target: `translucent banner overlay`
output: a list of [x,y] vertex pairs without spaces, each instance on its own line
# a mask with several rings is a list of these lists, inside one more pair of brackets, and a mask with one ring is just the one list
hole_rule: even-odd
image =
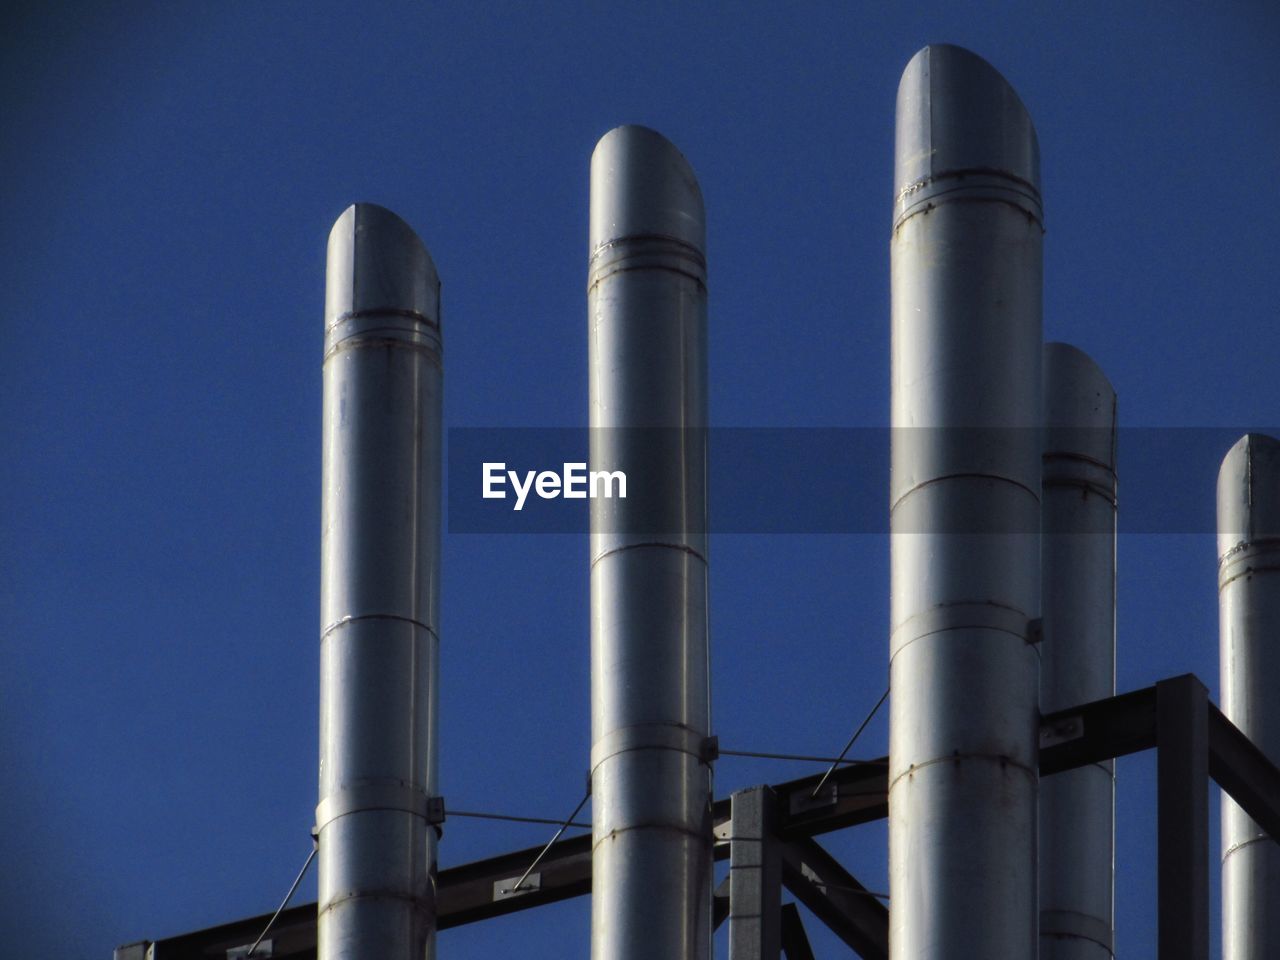
[[[1278,429],[1204,428],[1123,428],[1112,447],[1110,431],[1062,430],[1041,434],[1023,429],[908,429],[870,428],[714,428],[701,432],[667,429],[594,431],[584,428],[455,428],[448,430],[446,504],[448,531],[465,534],[588,533],[593,509],[603,530],[614,533],[702,532],[703,520],[680,509],[684,502],[698,504],[705,483],[711,533],[878,534],[890,532],[890,497],[898,504],[894,532],[1026,533],[1038,530],[1034,501],[1040,476],[1059,488],[1076,484],[1081,498],[1110,499],[1110,453],[1115,450],[1119,533],[1215,533],[1217,471],[1226,452],[1244,433],[1280,434]],[[1021,489],[1022,504],[1007,512],[1000,507],[1010,500],[1006,487]],[[1046,438],[1055,451],[1040,465]],[[936,508],[954,495],[957,506]],[[592,498],[590,472],[599,472]],[[625,499],[617,475],[625,474]],[[898,465],[891,472],[891,445]]]

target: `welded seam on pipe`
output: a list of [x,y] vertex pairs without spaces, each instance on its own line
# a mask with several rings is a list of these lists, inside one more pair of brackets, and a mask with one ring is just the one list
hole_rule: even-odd
[[421,312],[404,308],[388,307],[369,307],[356,310],[347,311],[330,320],[326,327],[326,333],[345,322],[370,317],[401,317],[422,323],[437,332],[440,328],[439,318],[433,318]]
[[914,637],[906,641],[896,648],[891,655],[890,660],[891,666],[899,654],[918,641],[930,638],[952,640],[965,640],[965,637],[945,637],[941,635],[955,632],[981,630],[1003,634],[1020,642],[1022,647],[1027,647],[1034,651],[1038,659],[1042,659],[1040,645],[1034,641],[1029,631],[1022,634],[996,627],[986,626],[965,626],[944,628]]
[[593,842],[592,847],[593,851],[600,847],[605,841],[636,831],[658,831],[675,834],[681,837],[691,837],[699,843],[705,843],[709,837],[709,829],[694,829],[680,824],[654,821],[646,821],[612,829]]
[[1255,574],[1280,571],[1280,563],[1275,564],[1255,565],[1248,565],[1237,572],[1232,573],[1219,581],[1219,592],[1241,578],[1249,577]]
[[908,219],[943,205],[964,202],[998,203],[1014,207],[1036,223],[1044,233],[1042,199],[1035,185],[1007,170],[990,168],[959,168],[934,173],[908,184],[895,196],[895,207],[902,207],[895,215],[893,230],[895,234]]
[[402,339],[370,339],[363,336],[348,338],[338,342],[325,353],[322,364],[342,354],[359,350],[380,348],[400,350],[409,353],[417,353],[426,355],[426,359],[435,367],[442,369],[442,353],[439,346],[426,343],[418,343]]
[[[1280,538],[1263,538],[1253,541],[1245,541],[1238,544],[1220,558],[1218,566],[1219,593],[1240,577],[1257,572],[1269,572],[1280,570],[1280,563],[1274,559],[1280,552]],[[1259,558],[1266,558],[1265,562],[1255,563]]]
[[591,560],[590,567],[594,568],[597,563],[617,554],[627,551],[644,548],[663,548],[681,551],[693,556],[709,567],[708,559],[700,552],[694,548],[684,543],[657,541],[646,541],[625,544],[608,549]]
[[[1105,925],[1094,916],[1076,911],[1056,910],[1049,910],[1040,912],[1040,931],[1042,935],[1056,938],[1081,940],[1097,944],[1107,951],[1108,955],[1114,956],[1114,949],[1106,934],[1090,933],[1089,930],[1105,930]],[[1055,928],[1052,924],[1046,925],[1046,917],[1069,921],[1063,928]],[[1075,927],[1069,926],[1072,921],[1077,922]]]
[[1044,228],[1040,216],[1029,209],[1026,205],[1009,198],[1024,196],[1018,192],[1010,190],[1002,190],[993,187],[986,193],[965,191],[956,196],[952,196],[945,192],[930,195],[914,203],[895,225],[894,229],[895,233],[910,220],[918,216],[927,214],[940,207],[964,204],[995,204],[1009,207],[1019,212],[1037,225],[1043,234]]
[[1114,488],[1105,486],[1085,479],[1057,478],[1045,476],[1042,480],[1042,489],[1077,489],[1098,495],[1111,507],[1118,507],[1118,499]]
[[432,628],[418,620],[400,615],[378,613],[380,614],[363,614],[344,617],[332,623],[321,631],[321,642],[330,634],[340,628],[355,623],[365,621],[381,621],[390,620],[410,624],[423,630],[438,642],[440,638]]
[[[891,664],[898,654],[916,641],[954,631],[982,630],[1009,635],[1036,649],[1039,654],[1039,646],[1034,642],[1031,627],[1032,619],[1024,612],[1011,607],[993,602],[964,601],[934,607],[913,615],[893,629],[890,634]],[[894,638],[904,634],[911,638],[900,643]],[[918,631],[913,636],[910,631]]]
[[914,485],[908,489],[891,504],[890,514],[897,510],[906,498],[915,492],[941,482],[957,479],[972,479],[1001,481],[1018,488],[1030,494],[1038,504],[1041,498],[1039,489],[1034,490],[1023,483],[1011,477],[996,474],[973,472],[959,472],[930,478]]
[[1039,200],[1039,189],[1035,184],[1002,167],[959,167],[929,174],[906,185],[894,196],[895,203],[901,202],[906,198],[919,192],[937,180],[958,177],[980,176],[1006,181],[1023,187],[1029,195]]
[[615,261],[642,254],[644,248],[666,253],[689,260],[706,272],[706,254],[697,246],[674,236],[650,233],[651,234],[630,234],[610,239],[598,245],[589,258],[589,271],[593,262],[613,254]]
[[316,809],[316,828],[320,829],[339,818],[364,811],[385,810],[404,812],[429,820],[431,798],[424,789],[416,788],[402,780],[365,778],[352,781],[346,786],[329,793]]
[[[1062,464],[1083,463],[1095,467],[1113,476],[1117,475],[1116,469],[1112,464],[1080,452],[1068,450],[1046,450],[1042,455],[1042,463],[1064,463]],[[1048,432],[1053,433],[1055,427],[1049,426]]]
[[616,728],[596,740],[591,749],[591,770],[593,774],[598,767],[609,759],[624,753],[647,749],[661,750],[686,754],[709,766],[711,761],[707,750],[709,737],[689,726],[676,723],[653,722],[637,724]]
[[617,238],[601,244],[592,254],[589,260],[587,291],[589,295],[605,280],[619,273],[639,271],[656,271],[674,273],[688,278],[697,283],[702,293],[706,292],[707,270],[705,255],[699,248],[676,238],[662,235],[642,234]]
[[997,630],[1023,636],[1028,632],[1027,628],[1031,619],[1027,613],[1015,607],[995,601],[962,600],[947,603],[937,604],[910,616],[891,631],[891,638],[902,631],[910,629],[919,630],[917,637],[950,629],[980,628]]
[[1002,769],[1015,769],[1034,781],[1038,781],[1038,769],[1021,763],[1005,755],[997,755],[989,753],[953,752],[953,753],[914,763],[889,782],[887,792],[892,792],[894,786],[902,780],[923,769],[945,763],[958,763],[970,761],[984,761],[993,766],[998,766]]
[[330,898],[326,904],[318,910],[317,917],[322,916],[336,908],[352,901],[361,900],[379,900],[401,902],[409,902],[414,908],[416,913],[426,917],[434,917],[436,913],[435,909],[428,907],[423,907],[419,899],[412,894],[373,890],[374,891],[359,891],[338,895]]
[[1227,849],[1222,855],[1221,859],[1224,864],[1229,856],[1246,847],[1251,846],[1264,841],[1275,843],[1276,841],[1268,834],[1263,832],[1251,838],[1234,844]]
[[1280,551],[1280,537],[1261,537],[1256,539],[1246,539],[1240,541],[1219,558],[1219,566],[1233,562],[1239,555],[1251,552],[1263,552]]

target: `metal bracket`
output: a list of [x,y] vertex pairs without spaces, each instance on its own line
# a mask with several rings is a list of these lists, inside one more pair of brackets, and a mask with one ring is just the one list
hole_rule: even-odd
[[[536,872],[525,876],[522,883],[519,875],[493,882],[493,901],[496,902],[526,895],[541,890],[541,874]],[[520,882],[519,890],[515,888],[518,882]]]
[[1067,717],[1058,718],[1050,722],[1042,723],[1039,733],[1039,747],[1043,749],[1080,738],[1084,735],[1084,721],[1082,715],[1075,714]]
[[712,763],[719,759],[720,753],[719,739],[718,736],[712,735],[704,738],[701,747],[701,760],[705,763]]
[[[243,944],[226,950],[226,960],[244,960],[253,944]],[[265,939],[259,943],[254,951],[254,958],[269,958],[273,956],[273,940]]]
[[438,825],[443,824],[446,820],[446,815],[445,800],[443,796],[436,796],[427,798],[426,813],[426,819],[428,824],[433,825]]
[[793,815],[800,814],[833,806],[839,801],[838,782],[832,781],[825,785],[814,795],[805,790],[790,792],[789,813]]
[[1031,645],[1041,645],[1044,639],[1043,618],[1034,618],[1027,621],[1027,643]]

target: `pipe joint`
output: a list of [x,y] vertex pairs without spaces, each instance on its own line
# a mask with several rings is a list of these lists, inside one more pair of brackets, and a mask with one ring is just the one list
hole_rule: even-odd
[[593,775],[600,765],[618,754],[647,749],[680,752],[695,757],[699,762],[709,766],[718,753],[718,740],[686,726],[666,723],[647,723],[627,726],[616,729],[598,739],[593,745],[591,751],[591,771]]
[[980,202],[1003,203],[1017,208],[1044,230],[1043,209],[1039,191],[1030,183],[1003,171],[980,169],[952,170],[936,173],[913,182],[900,191],[895,201],[894,233],[907,219],[947,203],[965,202],[969,203]]
[[961,602],[939,605],[913,615],[893,629],[890,640],[891,657],[912,642],[926,636],[952,630],[982,629],[1008,633],[1033,645],[1039,638],[1038,621],[1019,610],[993,602]]
[[1280,571],[1280,538],[1268,538],[1250,542],[1240,543],[1219,559],[1218,584],[1220,591],[1239,578],[1257,573]]
[[624,237],[606,242],[594,251],[589,262],[588,279],[588,292],[608,278],[618,273],[640,270],[662,270],[684,275],[695,281],[702,287],[706,287],[706,262],[704,254],[698,247],[673,237],[658,235],[641,235]]
[[431,798],[421,786],[398,781],[362,781],[329,793],[316,808],[316,830],[321,831],[332,821],[349,814],[377,810],[401,811],[420,817],[428,823],[439,822],[443,819],[440,798]]
[[439,323],[426,315],[412,310],[377,310],[349,312],[337,317],[326,326],[324,358],[326,362],[337,353],[351,349],[374,347],[400,348],[425,352],[439,365],[442,346]]
[[1086,940],[1099,945],[1110,955],[1114,955],[1111,925],[1106,919],[1075,911],[1059,910],[1042,910],[1040,914],[1040,931],[1042,938]]

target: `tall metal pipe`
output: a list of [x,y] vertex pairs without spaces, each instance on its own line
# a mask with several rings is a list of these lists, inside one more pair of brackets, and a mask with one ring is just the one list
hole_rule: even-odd
[[[1049,713],[1115,695],[1116,509],[1116,394],[1104,374],[1086,354],[1064,343],[1048,343],[1044,350],[1045,435],[1042,490],[1042,631],[1040,699],[1042,712]],[[1114,955],[1114,760],[1049,776],[1040,784],[1040,960],[1106,960]]]
[[894,228],[891,242],[892,352],[891,531],[890,940],[892,958],[1033,957],[1037,949],[1036,828],[1039,657],[1031,628],[1040,611],[1041,352],[1042,225],[1036,136],[1030,118],[1014,91],[990,65],[965,49],[945,45],[925,47],[906,66],[897,96]]
[[627,499],[594,499],[591,504],[593,886],[592,893],[592,955],[595,960],[705,960],[710,954],[712,857],[710,760],[705,749],[710,728],[707,583],[705,219],[700,189],[688,163],[668,140],[643,126],[622,126],[600,139],[591,161],[590,256],[588,284],[591,469],[630,473]]
[[429,822],[428,801],[437,794],[436,707],[440,533],[442,360],[439,315],[439,280],[428,252],[413,231],[392,212],[371,204],[356,204],[340,215],[329,236],[323,376],[320,759],[317,823],[319,850],[318,957],[322,960],[417,960],[434,954],[436,834]]
[[[1275,763],[1280,763],[1280,563],[1280,441],[1265,435],[1247,434],[1234,445],[1223,460],[1218,477],[1217,498],[1221,702],[1224,714]],[[1280,956],[1280,847],[1224,793],[1222,804],[1222,947],[1224,960],[1260,960]]]

